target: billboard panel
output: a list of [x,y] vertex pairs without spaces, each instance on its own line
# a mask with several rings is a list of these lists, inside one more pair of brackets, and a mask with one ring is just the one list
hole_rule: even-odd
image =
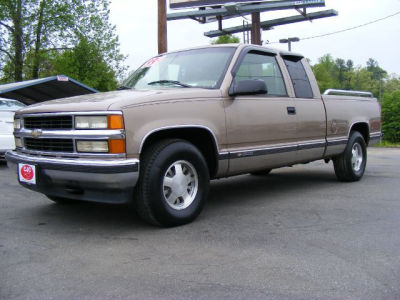
[[[223,5],[229,3],[236,3],[255,2],[259,2],[261,1],[253,0],[241,0],[237,1],[227,0],[170,0],[170,8],[174,9],[181,8],[186,8],[201,7],[219,5]],[[266,1],[262,1],[260,2],[264,2]]]

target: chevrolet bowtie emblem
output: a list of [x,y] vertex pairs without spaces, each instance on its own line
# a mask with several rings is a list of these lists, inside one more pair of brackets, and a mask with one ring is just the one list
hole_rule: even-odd
[[34,129],[31,133],[31,135],[33,138],[37,138],[41,136],[42,134],[42,130],[38,129]]

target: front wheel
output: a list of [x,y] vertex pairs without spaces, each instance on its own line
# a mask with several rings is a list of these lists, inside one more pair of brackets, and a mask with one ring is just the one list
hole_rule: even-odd
[[194,220],[200,213],[207,198],[209,186],[209,173],[207,164],[201,152],[193,145],[183,140],[163,140],[149,147],[144,153],[141,166],[139,181],[135,189],[135,197],[134,201],[136,209],[140,217],[149,223],[161,226],[175,226],[185,224]]
[[365,171],[367,159],[367,149],[365,141],[362,135],[358,131],[353,131],[350,136],[350,138],[343,154],[333,159],[334,166],[336,177],[341,181],[349,182],[353,181],[357,181],[361,179]]

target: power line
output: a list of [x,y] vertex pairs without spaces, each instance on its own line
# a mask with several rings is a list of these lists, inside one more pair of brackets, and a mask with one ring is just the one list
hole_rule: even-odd
[[[396,13],[389,15],[385,17],[374,20],[366,23],[348,28],[332,32],[324,34],[322,34],[314,36],[305,37],[300,39],[301,40],[306,40],[324,37],[353,30],[356,29],[369,25],[385,20],[400,14],[400,11],[397,11]],[[280,42],[272,42],[268,44],[277,44]]]

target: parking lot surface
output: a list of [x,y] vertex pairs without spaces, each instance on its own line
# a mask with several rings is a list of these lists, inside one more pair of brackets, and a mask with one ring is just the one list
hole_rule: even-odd
[[81,203],[63,206],[54,204],[41,195],[20,187],[14,173],[4,165],[0,167],[0,299],[269,299],[400,299],[400,149],[386,149],[370,148],[367,170],[362,181],[354,183],[341,183],[336,181],[332,165],[320,162],[276,170],[264,177],[245,175],[212,182],[209,200],[204,211],[194,223],[181,227],[166,229],[152,227],[144,223],[127,207]]

